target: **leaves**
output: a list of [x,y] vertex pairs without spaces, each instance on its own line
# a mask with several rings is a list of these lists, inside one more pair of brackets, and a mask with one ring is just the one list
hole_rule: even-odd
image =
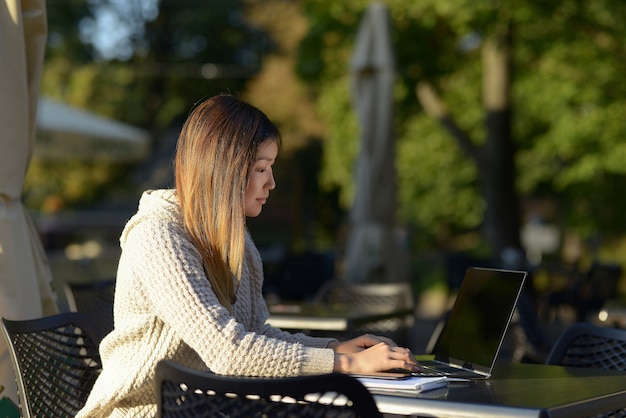
[[[587,234],[595,230],[615,231],[611,226],[622,225],[623,215],[610,208],[622,206],[616,202],[614,184],[625,181],[626,123],[626,84],[622,81],[626,68],[626,28],[621,22],[626,14],[626,3],[607,0],[568,0],[557,2],[529,1],[391,0],[386,2],[392,16],[398,73],[396,104],[396,130],[398,138],[399,213],[403,222],[425,228],[433,234],[448,227],[461,229],[475,228],[482,220],[482,200],[477,190],[476,171],[458,149],[449,135],[422,112],[413,93],[419,80],[427,80],[436,85],[451,114],[477,145],[484,139],[484,111],[482,107],[482,71],[478,47],[488,34],[500,34],[508,23],[513,26],[513,135],[517,146],[518,186],[524,197],[542,196],[559,202],[560,212],[548,220]],[[304,3],[313,26],[302,46],[301,57],[314,57],[313,48],[318,48],[318,63],[304,60],[300,64],[311,70],[305,75],[319,86],[321,107],[332,111],[322,112],[329,127],[323,177],[326,184],[335,183],[341,187],[344,205],[349,206],[353,179],[350,175],[359,133],[346,127],[351,110],[343,94],[354,34],[358,24],[352,16],[361,16],[366,2],[342,2],[331,10],[312,0]]]

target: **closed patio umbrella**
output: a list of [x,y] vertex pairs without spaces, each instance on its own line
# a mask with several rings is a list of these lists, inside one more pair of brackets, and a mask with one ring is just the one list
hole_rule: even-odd
[[[45,0],[2,0],[0,7],[0,144],[1,150],[0,155],[0,315],[12,319],[24,319],[57,313],[55,296],[51,289],[52,277],[46,257],[33,222],[21,201],[22,188],[33,150],[35,138],[35,125],[37,105],[47,31]],[[4,339],[0,339],[0,383],[5,389],[0,398],[7,396],[17,403],[15,379]]]
[[360,136],[360,148],[355,170],[356,190],[355,197],[350,213],[350,230],[346,246],[344,279],[351,282],[402,281],[406,279],[405,260],[403,256],[403,247],[400,242],[402,236],[395,227],[396,194],[395,151],[392,122],[395,67],[390,37],[389,18],[385,5],[373,2],[366,11],[358,31],[351,63],[352,83],[352,98],[359,122]]

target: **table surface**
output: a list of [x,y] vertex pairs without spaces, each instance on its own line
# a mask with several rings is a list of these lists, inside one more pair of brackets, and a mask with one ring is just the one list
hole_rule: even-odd
[[594,369],[568,368],[553,366],[514,363],[510,364],[497,364],[491,379],[474,383],[450,383],[448,387],[420,393],[417,397],[382,395],[374,395],[375,399],[381,412],[409,415],[448,417],[479,417],[483,418],[496,417],[554,417],[581,418],[588,417],[626,407],[626,373]]
[[361,325],[389,318],[404,317],[413,313],[411,309],[383,310],[369,310],[361,309],[357,310],[341,306],[333,306],[311,303],[302,303],[300,304],[279,304],[269,306],[270,314],[267,322],[271,325],[283,329],[300,330],[345,331]]

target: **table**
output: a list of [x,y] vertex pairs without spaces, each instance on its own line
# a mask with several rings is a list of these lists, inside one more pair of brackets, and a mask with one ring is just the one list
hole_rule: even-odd
[[469,384],[451,383],[448,387],[425,392],[415,397],[384,395],[373,395],[381,412],[406,415],[448,417],[507,418],[505,417],[566,418],[588,417],[626,407],[626,374],[607,370],[574,368],[531,364],[512,363],[497,365],[491,378],[487,380]]
[[356,310],[345,307],[311,303],[302,303],[300,304],[278,304],[269,306],[270,315],[267,321],[270,325],[283,329],[294,330],[335,331],[341,332],[350,330],[366,324],[392,318],[402,318],[413,314],[412,310],[407,308],[392,310]]

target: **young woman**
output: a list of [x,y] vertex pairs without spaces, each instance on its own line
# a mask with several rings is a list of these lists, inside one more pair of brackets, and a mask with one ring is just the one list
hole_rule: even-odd
[[78,418],[93,417],[152,417],[156,416],[155,367],[159,360],[170,359],[190,367],[222,374],[249,376],[290,376],[336,372],[371,372],[395,368],[420,369],[410,352],[384,337],[366,335],[344,342],[289,333],[265,324],[268,312],[262,293],[263,276],[261,258],[246,228],[246,217],[258,217],[275,185],[272,169],[278,153],[280,135],[277,129],[261,111],[231,95],[219,95],[202,102],[193,109],[183,127],[178,142],[175,160],[176,190],[147,190],[140,199],[138,211],[128,222],[120,238],[122,252],[118,268],[114,311],[115,329],[100,343],[103,370]]

